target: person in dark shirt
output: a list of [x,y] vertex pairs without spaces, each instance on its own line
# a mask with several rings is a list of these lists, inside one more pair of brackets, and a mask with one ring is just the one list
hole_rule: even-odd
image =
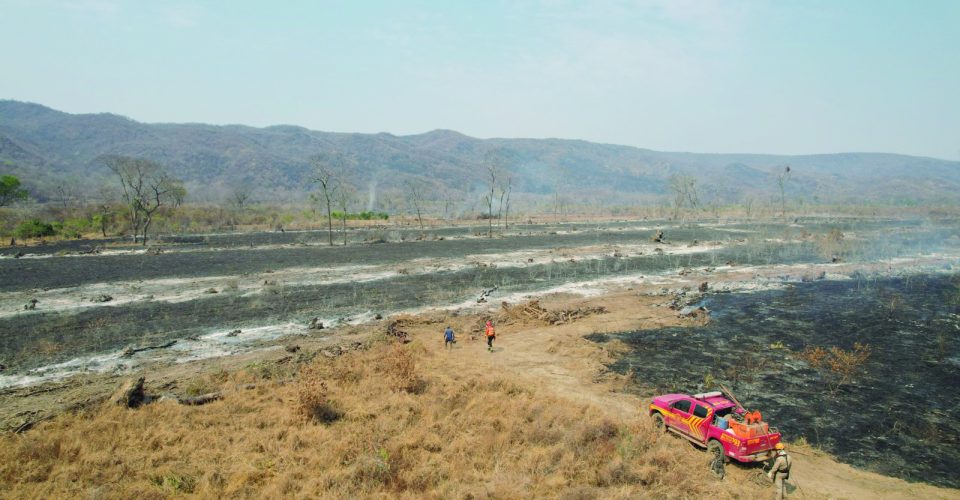
[[444,333],[445,348],[452,351],[453,345],[456,341],[454,332],[448,324]]

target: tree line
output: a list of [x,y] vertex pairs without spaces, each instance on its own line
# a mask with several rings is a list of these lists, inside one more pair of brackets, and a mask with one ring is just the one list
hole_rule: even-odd
[[[84,217],[63,217],[60,221],[48,222],[35,218],[22,221],[11,234],[21,238],[32,238],[52,236],[75,237],[95,232],[107,237],[109,227],[128,235],[137,244],[146,245],[157,217],[168,221],[182,206],[187,196],[185,184],[160,163],[149,159],[118,155],[104,155],[96,161],[113,180],[101,188],[96,203],[91,203]],[[347,245],[347,221],[382,221],[391,219],[387,212],[371,210],[350,210],[360,203],[358,160],[354,157],[334,150],[310,157],[310,204],[321,209],[328,245],[335,245],[335,232],[339,232],[339,243]],[[473,191],[475,218],[486,221],[486,236],[492,237],[509,227],[513,212],[513,174],[508,166],[515,162],[502,150],[489,150],[482,161],[482,192]],[[678,220],[688,217],[699,218],[711,210],[719,218],[722,196],[717,186],[702,186],[694,176],[675,174],[669,178],[665,205],[670,208],[663,216]],[[412,176],[402,182],[398,188],[408,212],[423,232],[428,213],[447,219],[456,203],[465,204],[437,181]],[[248,217],[281,232],[288,223],[310,216],[305,212],[298,218],[289,214],[269,215],[251,209],[255,204],[257,184],[247,181],[232,187],[223,204],[206,217],[217,217],[234,230],[248,212],[257,212]],[[0,178],[0,208],[27,201],[28,193],[17,177],[3,174]],[[562,193],[559,186],[563,179],[553,179],[558,188],[541,204],[541,213],[553,212],[556,220],[575,203],[573,195]],[[782,167],[776,178],[780,217],[788,217],[787,193],[792,174],[791,167]],[[57,186],[57,195],[48,205],[61,205],[66,213],[71,199],[80,199],[78,191],[66,183]],[[754,212],[754,197],[746,196],[739,200],[741,213],[749,218]],[[190,217],[199,215],[195,208]]]

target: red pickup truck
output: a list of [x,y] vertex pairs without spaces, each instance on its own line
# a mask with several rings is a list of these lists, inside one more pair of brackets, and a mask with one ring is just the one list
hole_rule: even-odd
[[694,395],[676,394],[667,394],[653,398],[649,408],[650,414],[657,428],[673,432],[706,449],[717,457],[723,457],[741,462],[752,462],[765,461],[775,456],[775,445],[781,441],[781,434],[761,420],[759,412],[749,413],[718,391]]

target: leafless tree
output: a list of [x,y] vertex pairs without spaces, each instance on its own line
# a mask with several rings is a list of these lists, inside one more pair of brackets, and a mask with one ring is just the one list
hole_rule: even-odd
[[487,205],[488,211],[487,215],[488,221],[488,237],[492,238],[493,234],[492,224],[493,220],[493,216],[492,209],[495,197],[495,192],[498,173],[499,173],[498,162],[495,154],[490,154],[487,158],[487,162],[486,166],[489,182],[489,190],[484,197],[484,201]]
[[249,183],[244,182],[234,186],[231,192],[231,201],[237,208],[242,213],[252,194],[253,188]]
[[777,176],[777,180],[779,188],[780,193],[781,209],[781,217],[785,217],[785,190],[786,184],[789,180],[791,176],[791,166],[786,166]]
[[337,174],[343,171],[346,161],[343,155],[339,153],[334,153],[330,154],[323,154],[314,156],[311,160],[314,168],[314,174],[313,181],[319,185],[322,193],[326,208],[328,223],[328,235],[329,245],[333,247],[332,214],[332,205],[333,201],[336,197],[336,192],[338,185],[338,178]]
[[555,217],[554,218],[555,222],[559,222],[559,216],[561,204],[560,198],[560,194],[559,190],[555,190],[554,195],[554,199],[553,204]]
[[498,213],[502,222],[501,231],[501,236],[506,228],[508,222],[509,204],[509,200],[512,188],[512,177],[507,174],[505,182],[506,185],[501,188]]
[[353,188],[346,183],[342,175],[341,175],[337,182],[336,191],[336,200],[341,213],[341,231],[343,238],[343,245],[347,246],[347,232],[346,228],[349,211],[349,207],[351,200],[355,198],[356,192]]
[[743,200],[743,205],[745,213],[745,217],[748,219],[751,217],[754,203],[754,198],[750,196],[746,196]]
[[669,178],[669,188],[672,194],[673,218],[677,220],[684,205],[689,205],[691,209],[696,209],[699,204],[699,196],[697,192],[696,179],[690,176],[675,174]]
[[444,188],[442,190],[443,218],[445,220],[449,220],[451,217],[451,209],[454,202],[454,194],[452,190]]
[[109,155],[100,157],[100,162],[107,166],[120,180],[124,202],[126,203],[129,221],[134,234],[134,243],[138,241],[138,232],[142,239],[142,244],[146,245],[148,231],[155,214],[164,206],[178,207],[186,195],[182,182],[166,172],[162,165],[149,160],[116,155]]
[[406,184],[408,199],[411,206],[412,206],[417,217],[421,233],[422,233],[424,229],[422,217],[422,213],[424,198],[424,187],[422,181],[418,180],[408,180]]
[[250,199],[253,188],[251,184],[247,182],[241,182],[231,187],[227,196],[227,204],[233,207],[229,214],[232,227],[235,229],[238,223],[238,219],[242,218],[246,206]]
[[64,210],[68,209],[69,202],[71,198],[70,190],[70,186],[61,183],[56,186],[57,197],[62,205]]

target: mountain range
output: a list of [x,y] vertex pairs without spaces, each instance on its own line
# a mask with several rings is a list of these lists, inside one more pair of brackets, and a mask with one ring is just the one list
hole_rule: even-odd
[[16,174],[40,201],[51,198],[58,185],[71,182],[89,189],[109,179],[109,171],[96,159],[103,154],[120,154],[156,160],[185,182],[194,199],[214,202],[240,183],[255,186],[254,197],[263,201],[298,199],[313,189],[311,157],[338,152],[349,159],[349,182],[374,206],[378,197],[401,197],[406,182],[416,180],[428,186],[428,197],[479,201],[489,179],[487,165],[497,163],[501,181],[510,176],[515,199],[544,202],[560,194],[573,204],[610,204],[667,203],[672,175],[695,178],[702,203],[732,204],[747,198],[770,201],[779,196],[778,175],[789,165],[792,174],[785,186],[789,200],[811,203],[882,203],[886,204],[955,203],[960,185],[960,162],[887,153],[848,153],[792,156],[749,154],[714,154],[663,152],[626,146],[557,139],[478,139],[445,129],[414,135],[331,133],[287,125],[258,128],[240,125],[174,124],[147,124],[113,114],[70,114],[32,103],[0,99],[0,174]]

